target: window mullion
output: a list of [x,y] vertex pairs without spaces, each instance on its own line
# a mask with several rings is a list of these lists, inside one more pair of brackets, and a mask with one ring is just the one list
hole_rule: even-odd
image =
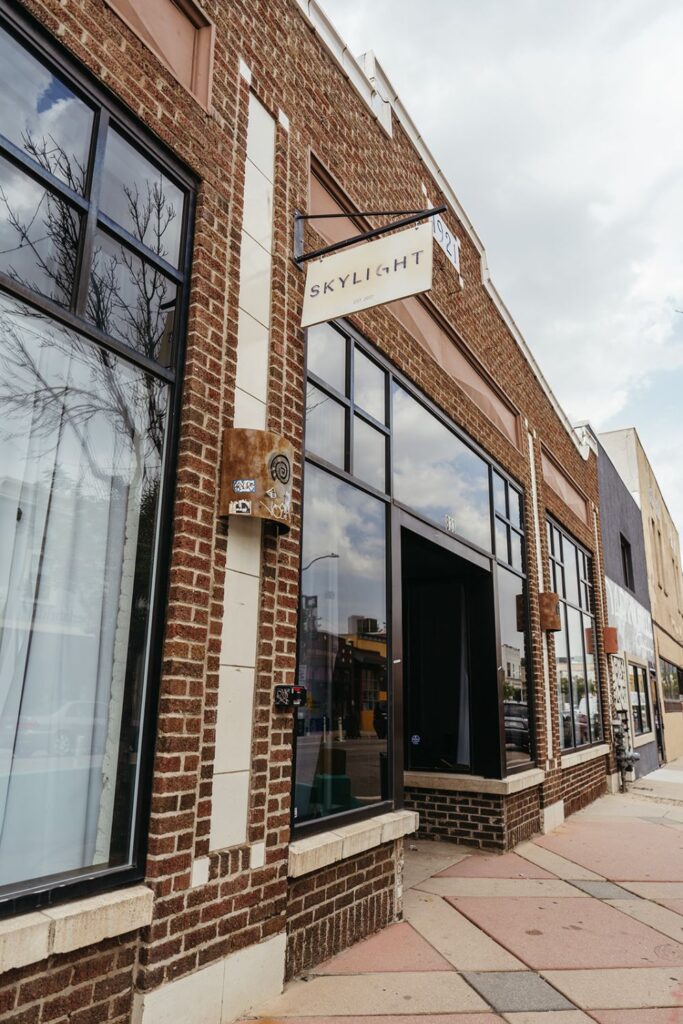
[[81,243],[77,267],[75,305],[75,312],[80,317],[85,317],[96,230],[99,201],[107,131],[109,126],[109,113],[102,108],[98,115],[97,125],[91,157],[89,207],[83,222]]

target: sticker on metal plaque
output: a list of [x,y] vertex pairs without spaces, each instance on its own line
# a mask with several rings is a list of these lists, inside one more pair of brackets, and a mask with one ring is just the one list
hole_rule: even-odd
[[234,493],[255,493],[256,489],[256,483],[255,479],[237,479],[232,481],[232,488]]

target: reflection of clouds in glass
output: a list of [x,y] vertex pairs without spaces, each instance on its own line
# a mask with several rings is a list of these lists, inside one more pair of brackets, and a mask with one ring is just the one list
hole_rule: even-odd
[[397,499],[421,512],[443,526],[445,515],[454,515],[456,523],[456,532],[491,551],[490,505],[487,464],[401,388],[393,385],[393,450],[394,494]]
[[93,120],[92,111],[66,87],[4,31],[0,28],[0,122],[3,134],[21,149],[27,151],[27,139],[32,139],[39,148],[46,144],[43,151],[55,176],[70,183],[82,193],[84,182],[80,171],[86,167]]
[[[306,566],[316,558],[321,558],[302,573],[302,594],[318,596],[318,609],[323,621],[319,622],[319,628],[337,633],[347,633],[349,616],[359,615],[375,618],[382,624],[386,621],[385,592],[385,509],[383,503],[308,464],[305,481],[302,564]],[[322,557],[333,553],[340,555],[337,559]]]

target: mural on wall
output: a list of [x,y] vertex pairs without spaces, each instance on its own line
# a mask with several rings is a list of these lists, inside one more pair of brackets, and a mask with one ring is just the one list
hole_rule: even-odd
[[617,627],[621,649],[633,657],[654,665],[654,643],[651,617],[650,612],[629,593],[606,576],[605,580],[607,593],[608,616],[610,624]]

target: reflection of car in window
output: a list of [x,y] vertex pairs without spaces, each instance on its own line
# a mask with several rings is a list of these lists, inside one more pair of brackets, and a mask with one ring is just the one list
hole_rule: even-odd
[[528,706],[526,702],[504,701],[505,739],[506,745],[510,745],[517,749],[529,752],[529,735]]
[[373,725],[378,739],[386,739],[388,730],[388,702],[385,700],[378,700],[375,705],[373,715]]
[[599,711],[597,695],[591,695],[587,704],[586,696],[582,697],[579,702],[576,715],[577,745],[589,742],[590,738],[589,733],[587,712],[590,712],[592,734],[596,738]]

